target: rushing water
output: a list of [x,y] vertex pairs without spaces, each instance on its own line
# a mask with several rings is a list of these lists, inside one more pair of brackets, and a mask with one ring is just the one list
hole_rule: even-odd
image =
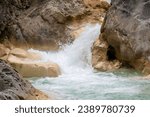
[[105,0],[110,4],[111,2],[111,0]]
[[31,78],[31,83],[37,88],[45,92],[49,95],[55,99],[150,99],[150,81],[146,80],[140,80],[135,78],[135,77],[140,75],[139,74],[133,70],[127,70],[125,69],[117,71],[112,73],[108,72],[98,72],[94,71],[91,65],[91,48],[93,43],[98,37],[100,33],[100,25],[98,24],[92,25],[94,24],[88,24],[84,29],[84,30],[76,40],[71,44],[65,45],[62,50],[61,50],[57,52],[45,52],[34,50],[28,50],[31,51],[36,52],[41,54],[43,58],[41,61],[52,61],[56,63],[60,66],[62,74],[59,77],[55,78],[41,78],[35,79],[37,78]]

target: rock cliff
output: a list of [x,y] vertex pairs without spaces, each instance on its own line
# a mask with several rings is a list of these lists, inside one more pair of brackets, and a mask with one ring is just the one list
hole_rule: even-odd
[[143,72],[145,74],[149,74],[150,72],[150,34],[149,36],[150,30],[150,11],[149,13],[150,7],[150,0],[112,0],[111,6],[106,15],[101,31],[101,36],[100,40],[104,40],[108,45],[106,46],[111,47],[111,51],[114,57],[115,57],[125,65],[127,65],[133,67],[138,70]]
[[[109,5],[107,2],[103,1],[81,0],[23,0],[25,1],[17,0],[5,0],[0,2],[0,38],[1,42],[6,42],[4,43],[8,44],[8,39],[11,44],[12,44],[16,46],[28,48],[34,48],[47,50],[54,50],[58,49],[60,44],[73,40],[73,38],[70,32],[71,30],[68,25],[72,25],[75,21],[79,22],[79,20],[88,20],[93,18],[95,20],[101,20],[104,16],[104,12],[108,9]],[[87,17],[90,16],[92,17]]]

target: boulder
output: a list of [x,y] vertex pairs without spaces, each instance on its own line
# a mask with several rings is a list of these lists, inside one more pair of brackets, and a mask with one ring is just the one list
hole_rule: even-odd
[[18,48],[9,49],[3,45],[1,45],[0,48],[1,49],[0,52],[2,53],[0,59],[2,59],[6,61],[12,65],[21,75],[27,78],[28,77],[47,77],[45,76],[52,77],[56,77],[61,74],[59,66],[55,63],[51,62],[42,62],[41,57],[42,59],[41,55],[33,52],[29,52],[26,50]]
[[1,60],[0,61],[0,100],[31,100],[44,99],[48,99],[48,96],[46,95],[40,91],[36,89],[27,81],[23,79],[22,78],[12,67],[5,62]]
[[38,62],[37,60],[37,62],[31,59],[25,59],[16,57],[16,56],[11,55],[9,56],[7,61],[19,72],[22,76],[26,78],[31,77],[58,77],[56,76],[60,75],[60,69],[58,65],[54,63],[50,62]]
[[108,44],[110,46],[115,50],[115,55],[117,59],[128,65],[128,64],[138,70],[143,72],[145,74],[150,74],[150,68],[149,70],[150,62],[150,34],[150,11],[149,13],[150,7],[150,1],[148,0],[112,0],[111,4],[112,4],[106,15],[101,31],[103,40],[105,40]]

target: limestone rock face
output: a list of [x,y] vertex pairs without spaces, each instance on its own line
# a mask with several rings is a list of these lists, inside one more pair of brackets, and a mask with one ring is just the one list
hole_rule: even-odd
[[11,67],[6,63],[4,61],[0,60],[0,99],[3,100],[29,100],[44,99],[48,99],[48,96],[43,93],[40,91],[36,89],[27,81],[22,79],[22,77]]
[[150,0],[112,0],[112,4],[105,18],[101,32],[102,32],[102,38],[109,43],[107,44],[111,46],[115,49],[116,56],[115,54],[115,56],[121,61],[129,64],[136,69],[140,70],[141,71],[146,74],[150,73],[149,65],[150,67],[150,34],[150,11]]
[[30,4],[31,4],[31,0],[25,0],[21,1],[15,0],[2,0],[0,3],[0,17],[1,15],[0,22],[0,34],[4,33],[3,32],[7,27],[7,26],[12,24],[15,23],[15,18],[19,15],[20,15],[19,9],[20,10],[24,10],[28,8],[29,8]]
[[6,42],[4,41],[9,40],[11,44],[12,44],[18,47],[25,48],[33,48],[45,50],[55,50],[59,48],[59,45],[72,41],[74,37],[69,33],[72,31],[68,25],[73,25],[75,21],[79,22],[80,20],[84,22],[88,22],[89,19],[102,21],[106,11],[109,7],[108,3],[100,0],[92,2],[94,0],[38,0],[22,0],[24,1],[18,0],[4,0],[0,2],[0,40],[2,42]]
[[15,0],[5,0],[0,3],[0,16],[2,16],[0,20],[0,33],[2,37],[1,41],[4,40],[9,39],[14,45],[24,47],[22,46],[44,49],[49,49],[54,50],[58,48],[59,44],[59,43],[63,43],[68,41],[69,38],[71,38],[67,33],[67,28],[66,23],[68,19],[75,17],[84,13],[85,10],[83,4],[82,0],[25,0],[21,1]]

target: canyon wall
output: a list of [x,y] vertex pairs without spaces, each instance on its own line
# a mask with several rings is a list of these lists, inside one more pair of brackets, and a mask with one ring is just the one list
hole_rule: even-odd
[[[0,99],[47,99],[48,97],[44,94],[36,89],[28,82],[21,77],[8,63],[10,64],[20,72],[24,76],[32,76],[30,75],[38,76],[43,76],[43,72],[48,70],[44,69],[47,68],[50,70],[48,74],[46,72],[46,76],[57,76],[60,74],[59,69],[54,71],[48,63],[49,67],[47,67],[47,64],[43,66],[44,70],[41,71],[37,66],[38,65],[33,65],[29,66],[24,68],[25,59],[30,58],[29,54],[24,53],[29,53],[24,50],[18,48],[22,48],[26,49],[33,48],[41,50],[57,50],[61,45],[74,40],[76,35],[80,33],[80,27],[85,23],[102,23],[106,12],[109,7],[109,5],[106,1],[102,0],[4,0],[0,2],[0,58],[8,62],[0,61]],[[37,72],[32,72],[32,70],[37,70],[41,72],[41,74],[37,74]],[[52,72],[57,72],[56,75]],[[15,53],[12,53],[13,49]],[[11,56],[11,59],[8,58]],[[23,56],[27,55],[27,57]],[[41,69],[41,63],[40,66]],[[58,68],[56,64],[57,69]],[[20,67],[23,66],[23,68]]]
[[101,31],[101,35],[99,40],[102,40],[107,43],[107,47],[108,49],[106,54],[108,54],[107,58],[108,60],[108,57],[113,57],[117,59],[122,62],[123,65],[129,66],[134,68],[140,71],[145,74],[149,74],[150,72],[150,34],[150,5],[150,0],[112,0],[110,9],[108,11],[105,18]]
[[[14,45],[19,47],[43,49],[46,50],[54,50],[58,49],[60,45],[73,40],[73,36],[70,34],[71,29],[69,25],[73,25],[74,22],[78,22],[83,19],[85,22],[89,22],[85,20],[93,19],[92,18],[87,16],[92,16],[94,20],[100,20],[102,19],[97,17],[104,17],[104,13],[108,8],[109,4],[107,2],[103,1],[81,0],[23,0],[25,1],[17,0],[6,0],[0,2],[0,17],[1,15],[0,22],[0,41],[5,43],[5,45],[13,44]],[[84,18],[87,17],[86,19]]]

